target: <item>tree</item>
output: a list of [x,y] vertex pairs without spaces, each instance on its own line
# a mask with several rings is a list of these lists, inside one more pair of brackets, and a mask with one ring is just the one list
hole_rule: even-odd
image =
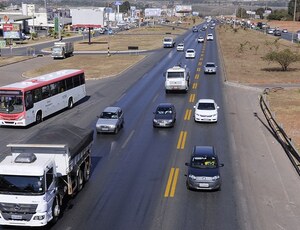
[[124,1],[122,5],[120,5],[119,10],[121,13],[128,13],[128,12],[130,9],[130,3],[127,1],[125,1],[125,3]]
[[263,15],[265,11],[265,9],[263,8],[258,8],[256,11],[255,10],[256,14],[260,16],[260,19],[263,19]]
[[289,49],[283,49],[285,50],[277,51],[271,51],[261,58],[266,61],[272,62],[276,62],[280,64],[282,69],[282,71],[287,71],[289,65],[295,62],[300,61],[300,54],[296,53],[294,53]]
[[249,18],[249,16],[244,8],[241,8],[239,7],[236,13],[236,17],[241,18]]
[[[288,4],[288,14],[293,17],[294,17],[294,10],[295,0],[290,0]],[[298,21],[299,21],[300,9],[300,0],[296,0],[296,15],[295,20]]]
[[278,9],[280,10],[276,10],[272,11],[272,13],[268,15],[267,19],[272,20],[285,20],[290,19],[290,15],[289,15],[287,10],[283,9]]

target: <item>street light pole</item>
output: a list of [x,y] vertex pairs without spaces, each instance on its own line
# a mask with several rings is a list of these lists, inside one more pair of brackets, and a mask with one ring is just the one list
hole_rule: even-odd
[[48,27],[48,23],[47,10],[47,0],[45,0],[45,6],[46,20],[46,38],[48,36],[49,28]]

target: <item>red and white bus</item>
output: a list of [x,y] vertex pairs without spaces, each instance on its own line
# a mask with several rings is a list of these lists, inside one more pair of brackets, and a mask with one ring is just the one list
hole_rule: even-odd
[[85,79],[84,71],[75,69],[66,69],[29,79],[19,82],[0,87],[0,126],[26,126],[34,122],[39,123],[46,117],[56,112],[65,108],[72,108],[74,104],[86,96]]

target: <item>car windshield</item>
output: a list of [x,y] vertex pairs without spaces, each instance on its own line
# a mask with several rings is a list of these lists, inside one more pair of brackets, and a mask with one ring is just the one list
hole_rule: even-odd
[[19,113],[23,111],[24,109],[22,96],[10,95],[0,95],[0,112],[3,113],[11,114],[15,113]]
[[42,194],[44,191],[44,177],[42,176],[26,176],[6,175],[0,175],[0,193],[21,194]]
[[191,162],[191,167],[196,168],[217,168],[217,161],[216,157],[210,156],[195,156],[197,157],[192,157]]
[[199,103],[197,109],[200,110],[215,110],[215,106],[214,103]]
[[100,118],[107,119],[117,119],[118,117],[117,113],[109,112],[103,112],[100,117]]
[[168,72],[167,77],[168,78],[184,78],[184,72]]
[[194,53],[194,50],[187,50],[187,53]]
[[206,67],[215,67],[215,65],[213,64],[206,64]]
[[156,111],[156,113],[161,115],[166,114],[172,114],[173,112],[171,107],[158,107]]

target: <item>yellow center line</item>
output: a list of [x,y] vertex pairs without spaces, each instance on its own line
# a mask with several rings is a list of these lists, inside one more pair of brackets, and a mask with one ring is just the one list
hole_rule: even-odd
[[189,100],[189,102],[192,102],[190,103],[194,102],[195,98],[195,94],[191,94]]
[[198,85],[198,83],[194,82],[196,83],[193,83],[192,89],[196,89]]
[[199,79],[199,76],[201,75],[197,74],[195,75],[195,79]]
[[198,67],[197,70],[198,71],[200,71],[202,69]]
[[187,109],[185,113],[184,120],[190,120],[191,114],[191,109]]
[[175,170],[174,168],[171,168],[171,170],[169,174],[169,179],[168,177],[167,185],[165,190],[164,197],[168,197],[170,192],[171,185],[172,183],[173,177]]
[[177,145],[177,149],[184,149],[187,135],[187,131],[181,131],[180,134]]
[[170,196],[170,197],[174,197],[177,183],[178,179],[179,172],[179,168],[176,168],[174,177],[171,189]]

